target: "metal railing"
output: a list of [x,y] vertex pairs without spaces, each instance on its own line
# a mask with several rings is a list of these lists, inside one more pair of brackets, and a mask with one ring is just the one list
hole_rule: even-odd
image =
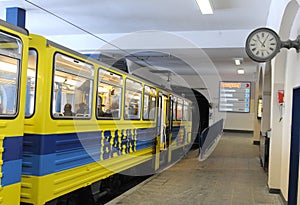
[[223,132],[223,119],[222,119],[217,122],[213,124],[213,125],[206,128],[201,132],[199,139],[199,160],[202,161],[208,158],[215,148],[217,146],[218,142],[220,139]]

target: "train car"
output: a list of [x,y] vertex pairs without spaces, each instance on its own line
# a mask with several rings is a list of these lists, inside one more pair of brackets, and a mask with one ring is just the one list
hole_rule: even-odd
[[[117,173],[123,173],[134,168],[134,173],[138,175],[152,173],[165,167],[176,161],[175,154],[191,144],[191,102],[183,98],[143,80],[124,72],[104,66],[99,62],[48,40],[41,36],[31,34],[29,43],[27,87],[23,149],[22,170],[21,202],[34,205],[51,204],[59,204],[63,202],[70,204],[93,204],[97,194],[100,192],[100,182]],[[139,173],[138,167],[143,167],[147,167]]]
[[171,157],[172,155],[171,161],[175,161],[181,159],[181,158],[187,151],[188,150],[185,150],[190,148],[190,143],[193,143],[192,138],[192,123],[191,102],[188,100],[181,97],[171,96],[171,105],[170,110],[172,110],[172,114],[171,119],[172,123],[171,126],[171,142],[172,148],[170,149],[172,152]]
[[0,20],[0,131],[0,157],[1,161],[0,166],[0,182],[1,186],[0,191],[0,204],[6,205],[19,204],[20,202],[21,173],[22,161],[22,151],[24,116],[24,111],[26,87],[27,51],[28,53],[28,32],[25,30],[9,24],[4,21]]

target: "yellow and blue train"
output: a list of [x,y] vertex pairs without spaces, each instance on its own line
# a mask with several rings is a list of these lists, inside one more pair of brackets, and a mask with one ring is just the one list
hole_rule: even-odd
[[4,21],[0,21],[0,163],[0,204],[9,205],[17,205],[21,203],[38,205],[47,204],[72,204],[70,195],[75,192],[84,188],[93,194],[102,190],[95,190],[95,185],[113,175],[143,165],[147,166],[147,170],[143,170],[144,174],[160,170],[178,159],[178,154],[193,143],[192,136],[192,101],[117,69],[110,68],[95,60],[50,41],[41,36],[30,34],[24,29],[9,24]]

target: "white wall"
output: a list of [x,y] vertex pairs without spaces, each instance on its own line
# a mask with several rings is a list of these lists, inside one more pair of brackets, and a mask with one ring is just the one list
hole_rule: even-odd
[[[300,58],[299,53],[296,53],[295,50],[289,50],[287,57],[286,71],[285,96],[285,103],[284,122],[282,136],[286,140],[283,140],[282,147],[282,164],[281,168],[282,172],[281,174],[282,190],[286,199],[288,194],[288,186],[289,166],[290,146],[291,130],[292,108],[292,98],[293,88],[300,86]],[[300,24],[300,19],[299,21],[300,15],[298,10],[298,12],[291,30],[290,38],[293,39],[299,34]]]
[[[256,118],[256,106],[257,101],[255,100],[256,96],[256,84],[257,74],[247,74],[247,69],[252,70],[257,68],[248,67],[244,65],[243,67],[245,70],[245,75],[237,75],[239,74],[234,75],[230,75],[220,74],[222,81],[242,81],[251,82],[251,91],[250,112],[248,113],[241,113],[227,112],[224,119],[224,129],[230,130],[249,131],[254,131],[254,121]],[[218,70],[222,70],[222,66],[227,66],[229,65],[216,65],[217,69]],[[218,109],[218,105],[216,105],[215,112],[216,113],[221,114],[225,112],[219,112]],[[216,103],[218,103],[218,95],[217,98]],[[230,64],[229,66],[233,66],[235,65]]]
[[[293,48],[288,50],[282,51],[277,55],[276,59],[272,62],[274,74],[272,87],[271,124],[272,133],[271,133],[270,156],[269,173],[268,184],[270,189],[279,189],[282,193],[286,201],[288,198],[288,185],[289,171],[290,149],[292,109],[292,92],[294,88],[300,85],[300,55]],[[300,33],[300,17],[299,6],[296,0],[273,0],[268,21],[268,26],[272,28],[278,32],[282,40],[292,39],[293,41]],[[282,118],[282,122],[277,122],[281,114],[278,110],[277,97],[277,90],[284,88],[285,100]],[[297,204],[300,204],[299,199]],[[300,191],[300,185],[298,189]]]

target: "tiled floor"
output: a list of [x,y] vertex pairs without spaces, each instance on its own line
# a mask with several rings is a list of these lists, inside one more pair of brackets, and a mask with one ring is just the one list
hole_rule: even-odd
[[225,132],[212,155],[206,160],[202,162],[198,161],[197,151],[190,152],[185,158],[175,165],[167,170],[151,178],[145,182],[112,201],[108,204],[141,205],[156,205],[160,204],[179,205],[193,204],[204,205],[281,205],[279,194],[269,194],[266,183],[266,174],[260,166],[258,155],[259,147],[252,144],[252,134],[244,133],[231,133]]

